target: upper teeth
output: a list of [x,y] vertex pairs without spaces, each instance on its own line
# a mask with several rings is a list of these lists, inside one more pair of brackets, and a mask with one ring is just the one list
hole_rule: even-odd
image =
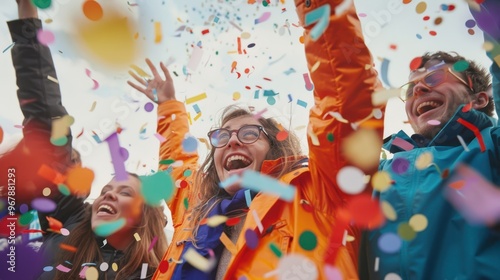
[[240,160],[245,162],[246,163],[250,163],[250,161],[246,158],[240,155],[233,155],[229,157],[228,157],[226,161],[226,166],[229,165],[230,162],[236,160]]
[[106,209],[107,210],[111,213],[114,214],[115,212],[112,207],[108,206],[110,205],[103,205],[105,204],[101,205],[98,209],[98,212],[102,210],[102,209]]
[[432,106],[434,108],[438,107],[439,105],[440,107],[440,104],[434,101],[428,101],[421,103],[417,108],[417,112],[420,114],[424,113],[422,111],[422,109],[426,106]]

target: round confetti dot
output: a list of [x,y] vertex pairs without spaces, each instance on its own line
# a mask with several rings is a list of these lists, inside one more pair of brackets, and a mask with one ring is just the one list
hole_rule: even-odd
[[448,5],[448,11],[452,11],[455,10],[456,6],[452,4],[450,5]]
[[248,69],[247,67],[244,71],[245,74],[248,74],[250,71],[249,67]]
[[418,14],[421,14],[425,12],[427,8],[427,3],[425,2],[419,2],[416,6],[416,8],[415,9]]
[[432,125],[436,126],[441,124],[441,122],[437,120],[430,120],[426,122],[430,125]]
[[318,274],[317,265],[311,260],[303,255],[299,254],[288,254],[282,256],[279,260],[277,271],[278,273],[278,279],[282,280],[293,279],[299,280],[303,280],[318,279]]
[[388,273],[384,278],[384,280],[402,280],[402,279],[398,274],[394,273]]
[[179,188],[186,188],[188,186],[188,182],[184,180],[181,180],[179,184]]
[[472,29],[468,29],[468,33],[471,35],[474,35],[475,33],[476,32]]
[[20,225],[28,225],[33,221],[34,217],[32,213],[30,212],[26,212],[20,216],[18,221]]
[[125,161],[129,158],[129,153],[127,149],[123,147],[120,147],[119,152],[124,162]]
[[29,211],[29,208],[27,204],[24,204],[20,205],[19,209],[21,214],[23,214]]
[[82,167],[76,167],[70,169],[67,173],[67,181],[66,179],[67,186],[73,194],[79,194],[88,195],[90,192],[91,186],[94,179],[94,173],[91,169]]
[[95,227],[93,230],[95,234],[102,237],[106,237],[114,233],[122,228],[126,223],[125,218],[121,218],[119,219],[111,222],[103,223]]
[[53,1],[49,0],[32,0],[32,3],[37,7],[41,9],[45,9],[50,7],[51,6],[51,2]]
[[188,177],[192,175],[192,173],[193,173],[191,169],[186,169],[183,174],[184,177]]
[[265,8],[266,7],[270,4],[265,0],[263,2],[262,0],[262,4]]
[[299,42],[302,44],[303,44],[305,40],[304,36],[300,36],[299,38]]
[[364,228],[373,227],[380,225],[384,221],[379,202],[373,199],[370,194],[363,194],[352,197],[351,199],[346,207],[355,223],[360,227]]
[[443,18],[442,17],[438,17],[434,20],[434,24],[437,25],[441,24],[443,22]]
[[410,162],[407,160],[403,158],[396,158],[398,159],[394,159],[391,167],[392,167],[393,172],[394,172],[397,174],[401,174],[405,173],[408,169],[410,165]]
[[254,43],[252,43],[246,46],[249,48],[253,48],[256,44]]
[[109,268],[109,264],[105,262],[104,262],[100,265],[99,269],[104,272],[108,270]]
[[332,134],[331,132],[327,134],[327,141],[332,142],[334,141],[334,137],[333,132]]
[[375,119],[382,119],[383,115],[383,114],[382,110],[377,108],[378,109],[374,109],[373,112],[372,112]]
[[429,34],[432,36],[436,36],[437,34],[437,32],[432,30],[428,32],[430,33]]
[[158,172],[149,176],[140,176],[142,184],[141,192],[144,198],[146,203],[152,206],[160,206],[163,200],[168,201],[173,194],[174,188],[174,182],[169,174],[164,172]]
[[421,214],[416,214],[412,216],[409,221],[409,225],[412,227],[415,232],[420,232],[426,229],[428,222],[427,217]]
[[154,107],[154,104],[151,102],[147,102],[144,106],[144,108],[146,112],[150,112],[153,111]]
[[416,231],[407,223],[400,223],[397,230],[398,234],[403,240],[410,241],[414,239],[416,235]]
[[198,145],[198,141],[195,137],[191,136],[189,136],[185,138],[182,143],[183,150],[188,153],[196,152]]
[[367,17],[367,14],[365,13],[358,13],[358,16],[361,17]]
[[68,236],[70,233],[70,231],[65,228],[61,228],[60,231],[61,235],[66,236]]
[[267,98],[267,103],[270,105],[274,105],[276,103],[276,99],[273,97],[271,96]]
[[440,5],[441,10],[446,11],[447,11],[449,7],[447,6],[449,5],[443,4]]
[[67,144],[68,140],[66,136],[63,136],[59,138],[50,138],[50,142],[55,146],[63,146]]
[[403,0],[403,4],[408,4],[412,2],[412,0]]
[[286,140],[288,136],[288,132],[283,130],[279,132],[278,132],[276,136],[276,139],[281,142],[282,141]]
[[116,272],[118,270],[118,266],[117,263],[113,263],[111,267],[112,267],[112,270]]
[[84,14],[88,19],[93,21],[97,21],[101,19],[103,15],[103,10],[101,6],[98,2],[94,1],[85,1],[82,8]]
[[48,272],[53,270],[53,267],[51,266],[45,266],[43,269],[43,271]]
[[397,214],[391,204],[386,201],[382,201],[380,206],[382,212],[387,219],[391,221],[395,221],[397,218]]
[[360,193],[365,189],[366,185],[365,179],[365,175],[359,168],[348,166],[343,168],[338,172],[337,177],[337,182],[340,188],[344,193],[349,194],[356,194]]
[[422,39],[422,36],[420,34],[416,34],[417,39]]
[[389,254],[398,252],[399,251],[402,244],[402,241],[400,237],[393,233],[389,232],[381,235],[378,240],[378,246],[380,250],[384,252]]
[[53,33],[51,31],[43,29],[40,29],[37,33],[37,38],[40,44],[47,46],[55,42],[55,37]]
[[454,71],[461,72],[462,72],[468,69],[469,67],[469,62],[468,62],[465,60],[461,60],[456,62],[455,62],[452,67]]
[[164,273],[168,270],[169,264],[167,260],[162,260],[160,263],[158,268],[161,273]]
[[430,16],[424,16],[423,19],[424,21],[428,21],[430,18]]
[[39,211],[43,213],[47,213],[52,211],[56,209],[57,206],[55,202],[47,198],[35,198],[31,203],[32,208]]
[[325,264],[324,269],[324,273],[326,277],[326,279],[331,280],[342,280],[343,278],[343,276],[340,270],[335,267],[328,264]]
[[88,267],[85,272],[85,276],[87,280],[97,280],[99,278],[99,274],[98,270],[94,267]]
[[476,24],[475,20],[471,19],[469,21],[468,19],[465,23],[465,26],[468,28],[472,28],[476,26]]
[[372,185],[375,191],[383,192],[385,191],[392,186],[392,179],[388,173],[384,171],[377,171],[372,177]]
[[238,92],[234,92],[233,95],[233,100],[236,101],[240,99],[241,98],[241,94]]
[[309,251],[313,250],[316,248],[317,244],[317,238],[315,234],[311,231],[305,231],[301,233],[299,237],[299,244],[304,250]]
[[247,229],[245,232],[245,238],[247,246],[251,249],[255,249],[258,245],[259,241],[258,236],[255,231],[251,230],[252,229]]
[[45,196],[49,196],[51,193],[51,189],[47,187],[42,190],[42,194]]
[[422,62],[422,57],[415,57],[415,59],[414,57],[410,63],[410,70],[413,71],[417,70],[420,66]]
[[417,159],[415,163],[416,168],[420,170],[422,170],[428,167],[433,161],[433,157],[432,153],[427,152],[422,154],[417,158]]
[[67,196],[70,195],[70,191],[68,187],[64,184],[60,184],[58,185],[58,189],[63,195]]
[[240,36],[242,39],[249,39],[251,36],[252,35],[248,32],[242,32]]

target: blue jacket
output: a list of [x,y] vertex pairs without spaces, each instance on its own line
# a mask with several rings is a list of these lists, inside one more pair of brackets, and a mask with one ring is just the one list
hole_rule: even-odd
[[[393,183],[391,187],[384,192],[376,193],[382,203],[387,201],[397,214],[395,220],[388,220],[383,226],[368,233],[366,252],[361,252],[360,271],[362,276],[372,279],[382,279],[389,273],[396,273],[403,279],[500,279],[500,232],[483,225],[471,225],[446,199],[443,192],[449,185],[445,178],[452,175],[455,168],[460,164],[468,165],[495,185],[500,185],[500,129],[494,125],[494,121],[483,113],[473,110],[464,113],[461,106],[452,118],[432,141],[426,140],[418,135],[409,136],[402,131],[394,135],[383,147],[393,153],[393,158],[382,161],[379,169],[389,173]],[[423,214],[429,223],[424,231],[416,232],[413,238],[410,231],[408,241],[401,239],[401,246],[390,253],[381,251],[378,245],[382,236],[387,237],[386,233],[393,233],[399,236],[414,214]],[[432,154],[434,164],[424,169],[417,168],[416,164],[418,157],[425,153]],[[472,131],[456,121],[460,118],[472,124],[479,129],[486,150],[481,151],[481,143]],[[396,138],[401,138],[415,147],[403,149],[394,142]],[[467,145],[469,152],[464,149],[457,136],[461,136]],[[392,241],[393,246],[398,243],[397,239]],[[500,74],[497,66],[494,71]]]

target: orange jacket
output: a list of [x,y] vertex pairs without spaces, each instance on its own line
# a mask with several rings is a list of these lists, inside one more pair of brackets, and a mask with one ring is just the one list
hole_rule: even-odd
[[[338,16],[333,15],[336,4],[330,3],[332,13],[329,26],[321,37],[315,41],[311,40],[308,35],[312,26],[305,27],[305,47],[309,67],[320,61],[319,67],[310,74],[315,84],[315,104],[311,110],[308,136],[309,154],[309,166],[300,168],[283,176],[279,181],[296,186],[297,193],[292,203],[283,201],[274,196],[260,193],[252,200],[249,213],[242,230],[252,229],[258,232],[257,225],[251,213],[256,210],[264,228],[257,247],[253,249],[247,247],[244,234],[240,234],[236,245],[237,251],[231,259],[224,279],[241,279],[242,275],[249,279],[277,279],[277,275],[269,276],[278,268],[280,257],[270,247],[272,243],[282,254],[281,259],[286,254],[297,254],[309,260],[289,269],[283,277],[304,279],[316,269],[319,279],[326,279],[324,270],[325,260],[340,270],[344,279],[357,279],[357,265],[360,230],[350,225],[339,223],[337,217],[339,209],[345,206],[351,197],[339,189],[336,181],[337,171],[350,164],[341,154],[341,141],[354,131],[351,124],[365,119],[372,114],[371,95],[377,84],[376,71],[365,65],[372,65],[371,57],[363,42],[359,21],[353,8]],[[183,136],[189,129],[183,104],[176,101],[169,101],[159,105],[159,114],[166,117],[160,120],[158,127],[160,133],[169,140],[163,143],[161,150],[161,159],[184,160],[184,166],[173,169],[174,180],[191,180],[182,177],[185,169],[194,169],[196,156],[182,155],[181,143]],[[188,196],[189,186],[183,189],[178,189],[173,200],[168,203],[173,215],[175,231],[172,241],[164,257],[169,263],[168,269],[158,269],[152,279],[170,279],[175,267],[176,262],[182,259],[181,255],[185,240],[189,238],[188,222],[183,220],[185,209],[183,202]],[[302,23],[306,14],[329,1],[315,1],[307,8],[304,2],[296,0],[297,10]],[[302,245],[304,240],[311,231],[316,238],[318,244],[312,249]],[[278,164],[279,160],[263,162],[261,173],[267,173]],[[354,237],[353,241],[343,243],[330,233],[345,234]],[[329,112],[339,112],[348,123],[341,122],[330,116]],[[324,257],[334,252],[336,257],[329,259]],[[379,126],[378,131],[381,139],[382,132]],[[175,114],[176,118],[172,121],[171,114]]]

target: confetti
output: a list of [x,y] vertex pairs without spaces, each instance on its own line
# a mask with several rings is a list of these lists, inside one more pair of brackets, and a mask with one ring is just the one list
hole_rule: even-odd
[[110,222],[103,223],[96,226],[93,230],[95,234],[102,237],[106,237],[116,232],[125,226],[126,222],[125,218],[120,218],[120,219]]
[[134,235],[133,235],[136,241],[140,241],[141,239],[141,238],[138,233],[134,233]]
[[37,7],[41,9],[46,9],[50,7],[52,2],[51,0],[32,0],[32,3]]
[[403,139],[399,137],[397,137],[393,139],[392,144],[406,151],[412,150],[414,147],[414,145]]
[[270,12],[264,12],[259,18],[254,20],[255,25],[256,24],[261,23],[266,21],[270,18],[271,14]]
[[148,252],[152,250],[157,242],[158,241],[158,237],[156,235],[152,240],[150,246],[149,244]]
[[15,45],[15,43],[13,43],[11,44],[4,49],[2,53],[4,53]]
[[184,253],[183,258],[194,267],[199,270],[206,272],[208,272],[212,270],[216,264],[218,262],[214,259],[216,258],[208,259],[207,259],[202,256],[198,253],[197,253],[195,249],[191,248],[188,248],[186,252]]
[[427,8],[427,3],[423,1],[421,2],[419,2],[415,8],[416,12],[419,14],[421,14],[425,12]]
[[314,89],[314,86],[310,79],[309,75],[308,73],[304,73],[303,75],[304,83],[305,81],[305,86],[306,90],[311,91]]
[[154,35],[155,33],[154,42],[157,44],[161,42],[162,40],[162,29],[161,22],[154,22]]
[[89,194],[91,189],[92,183],[95,177],[93,170],[83,167],[74,167],[69,169],[66,175],[67,177],[66,184],[72,194],[77,195],[81,195],[85,196]]
[[[97,80],[93,79],[91,76],[91,71],[89,69],[85,69],[85,72],[87,76],[88,77],[93,81],[93,85],[92,90],[95,90],[99,88],[99,84]],[[93,111],[93,109],[90,110]],[[95,101],[94,102],[95,104]]]
[[145,279],[147,275],[148,269],[148,265],[147,263],[143,263],[142,266],[141,270],[140,279]]
[[362,192],[366,188],[365,175],[361,170],[355,167],[351,166],[346,166],[339,170],[336,180],[339,187],[344,193],[349,194],[358,194]]
[[185,103],[188,105],[192,103],[194,103],[202,100],[207,98],[207,97],[206,93],[202,93],[197,95],[186,99]]
[[101,19],[103,15],[103,10],[100,4],[96,1],[85,1],[82,7],[84,15],[90,20],[93,21],[97,21]]
[[316,25],[311,29],[310,34],[312,40],[315,41],[321,36],[328,27],[331,8],[329,4],[324,5],[319,7],[312,11],[308,12],[305,16],[305,26],[309,25],[316,22]]
[[485,152],[486,150],[485,144],[482,136],[478,128],[471,123],[461,118],[460,118],[456,121],[463,125],[467,128],[473,132],[476,137],[478,141],[480,146],[481,152]]
[[425,152],[418,157],[415,163],[416,168],[420,170],[422,170],[428,167],[432,164],[433,160],[433,156],[432,153],[426,152]]
[[377,171],[372,177],[372,185],[374,190],[379,192],[383,192],[390,188],[392,185],[392,179],[389,174],[388,172],[382,171]]
[[257,212],[254,208],[254,210],[252,210],[252,214],[255,221],[260,232],[262,233],[264,229],[262,222],[259,217]]
[[51,31],[43,29],[39,29],[41,30],[38,30],[37,35],[38,42],[43,45],[47,46],[55,42],[55,37],[53,33]]
[[410,162],[406,159],[402,158],[397,158],[393,160],[391,167],[394,173],[395,172],[397,174],[402,174],[406,172],[410,166]]
[[31,207],[34,209],[44,213],[48,213],[51,212],[56,209],[57,205],[55,202],[47,198],[43,198],[39,197],[40,198],[35,198],[31,203]]
[[306,230],[301,233],[299,237],[299,244],[304,250],[309,251],[310,251],[315,249],[318,243],[316,235],[311,231]]
[[[317,265],[310,259],[300,254],[288,254],[280,258],[277,269],[278,275],[278,279],[318,279],[318,274]],[[293,267],[300,268],[302,269],[295,270],[291,269]],[[304,273],[308,277],[304,278]]]
[[223,232],[222,233],[220,237],[220,240],[228,251],[233,255],[236,255],[238,251],[237,250],[236,246],[230,239],[226,234],[227,233]]
[[359,129],[344,139],[341,146],[344,154],[351,164],[362,169],[363,170],[367,170],[372,168],[378,166],[379,163],[380,149],[382,145],[382,140],[374,129]]
[[122,157],[119,140],[118,138],[118,134],[115,132],[105,139],[108,145],[111,156],[111,161],[112,161],[115,173],[115,177],[117,181],[126,181],[128,178],[128,174],[125,167],[124,158]]
[[250,229],[247,229],[245,232],[245,239],[246,243],[245,243],[249,248],[253,250],[253,249],[257,248],[259,242],[259,238],[256,232]]
[[241,184],[244,187],[253,190],[257,192],[263,192],[276,195],[282,199],[286,201],[292,201],[295,195],[296,188],[290,185],[286,185],[279,181],[273,178],[252,170],[245,170],[243,173]]
[[60,264],[55,268],[58,270],[65,273],[69,272],[71,269],[66,267],[61,264]]
[[402,242],[401,238],[396,234],[395,233],[387,232],[388,233],[383,233],[379,238],[377,242],[379,249],[384,252],[389,254],[398,252],[401,248]]
[[426,229],[428,224],[428,220],[427,219],[424,215],[420,214],[416,214],[412,216],[409,221],[409,224],[415,232],[420,232]]
[[105,262],[103,262],[99,267],[100,270],[104,272],[108,270],[109,268],[109,264]]
[[85,274],[84,273],[86,280],[98,280],[99,276],[99,274],[98,270],[94,267],[86,267]]
[[228,219],[228,217],[227,216],[219,215],[214,215],[216,216],[209,217],[206,224],[211,227],[215,227],[220,225],[221,224],[225,223]]
[[70,251],[72,252],[76,252],[77,250],[77,248],[73,246],[63,243],[61,243],[59,247],[64,250]]
[[169,173],[165,172],[158,172],[149,176],[140,176],[142,184],[141,192],[144,198],[146,203],[152,206],[160,206],[162,201],[163,200],[168,201],[173,194],[174,190],[174,183],[172,178]]
[[401,238],[402,239],[406,241],[410,241],[414,239],[416,236],[416,231],[411,227],[409,223],[403,222],[398,225],[398,229],[397,230],[398,234]]
[[395,221],[397,218],[397,214],[395,210],[392,206],[391,204],[390,204],[386,201],[382,201],[380,206],[382,212],[387,219],[391,221]]

